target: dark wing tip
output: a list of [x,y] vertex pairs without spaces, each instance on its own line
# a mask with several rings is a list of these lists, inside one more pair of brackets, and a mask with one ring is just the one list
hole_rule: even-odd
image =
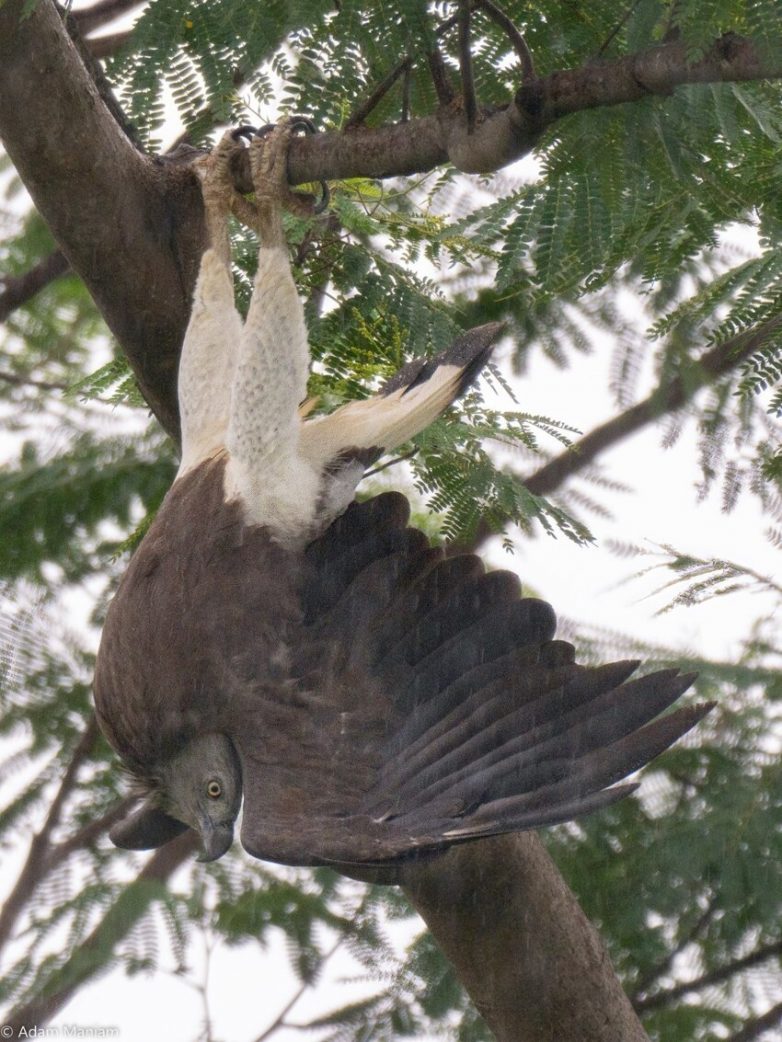
[[385,396],[401,389],[406,393],[413,388],[430,379],[437,369],[445,365],[461,367],[463,371],[456,397],[467,388],[489,359],[493,346],[505,327],[503,322],[491,322],[470,329],[459,335],[450,346],[431,358],[416,358],[406,364],[382,386],[380,393]]

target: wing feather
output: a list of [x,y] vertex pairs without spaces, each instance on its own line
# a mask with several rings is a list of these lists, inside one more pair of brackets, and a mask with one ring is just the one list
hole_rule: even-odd
[[247,734],[237,740],[246,780],[243,843],[253,854],[296,863],[380,863],[487,835],[543,826],[606,806],[637,788],[635,783],[615,785],[670,745],[698,721],[711,706],[693,706],[662,715],[692,683],[695,676],[668,669],[630,680],[640,663],[627,660],[589,669],[576,663],[573,645],[554,638],[556,619],[545,601],[522,597],[518,577],[504,571],[487,573],[479,559],[471,554],[447,559],[408,524],[409,510],[405,498],[391,492],[353,506],[307,549],[308,574],[303,592],[304,620],[293,672],[300,694],[288,704],[317,706],[318,724],[301,733],[308,771],[292,772],[290,764],[269,762]]

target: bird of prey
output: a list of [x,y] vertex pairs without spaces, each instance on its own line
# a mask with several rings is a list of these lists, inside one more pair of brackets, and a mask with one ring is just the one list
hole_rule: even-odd
[[229,169],[238,144],[229,134],[198,167],[210,241],[202,259],[178,376],[183,445],[180,471],[152,525],[135,553],[108,612],[96,668],[95,697],[100,725],[144,795],[140,807],[111,831],[115,844],[136,850],[157,847],[189,828],[200,834],[203,861],[218,858],[229,848],[242,801],[241,843],[255,857],[297,865],[381,866],[431,854],[458,842],[560,822],[607,805],[637,787],[620,781],[665,749],[703,716],[709,705],[664,712],[694,680],[669,669],[631,680],[637,661],[588,668],[575,663],[573,646],[555,638],[554,610],[542,600],[521,597],[518,579],[507,571],[487,572],[476,555],[447,556],[409,523],[408,501],[393,491],[356,503],[353,494],[367,464],[421,431],[456,398],[484,366],[500,327],[491,324],[468,331],[444,355],[405,368],[374,397],[309,420],[297,407],[305,397],[309,357],[303,310],[291,275],[281,207],[302,205],[286,184],[290,125],[254,140],[249,147],[261,244],[252,301],[244,325],[234,307],[227,222],[228,208],[239,206]]

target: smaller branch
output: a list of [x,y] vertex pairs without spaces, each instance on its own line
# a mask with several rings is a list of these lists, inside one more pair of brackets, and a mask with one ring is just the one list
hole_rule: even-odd
[[79,769],[93,748],[98,734],[96,718],[92,713],[82,736],[75,749],[42,827],[33,837],[27,858],[15,885],[4,903],[0,918],[0,950],[6,944],[18,919],[39,883],[49,871],[49,853],[51,849],[51,834],[59,823],[64,802],[75,786]]
[[602,57],[607,49],[627,22],[637,7],[640,0],[634,0],[634,2],[628,6],[623,16],[616,24],[600,47],[597,53],[598,58]]
[[775,1027],[782,1021],[782,1001],[758,1017],[747,1021],[739,1032],[729,1037],[726,1042],[753,1042],[766,1032]]
[[136,796],[128,796],[120,800],[101,816],[95,818],[63,841],[51,846],[47,866],[47,872],[51,872],[61,864],[73,853],[89,846],[99,838],[116,822],[123,818],[137,802]]
[[100,28],[133,9],[141,6],[144,0],[101,0],[88,8],[73,12],[73,16],[82,34],[86,35]]
[[461,0],[458,15],[458,33],[460,60],[460,68],[464,106],[467,123],[467,130],[470,134],[474,129],[477,116],[477,103],[473,73],[470,34],[470,24],[471,6],[469,0]]
[[402,88],[402,100],[400,121],[404,123],[408,122],[411,117],[412,74],[412,67],[410,64],[406,69],[404,73]]
[[68,262],[60,250],[55,250],[21,276],[7,276],[2,279],[2,292],[0,292],[0,322],[4,322],[12,311],[24,304],[58,277],[69,270]]
[[14,386],[25,387],[32,387],[38,389],[49,391],[65,391],[69,388],[67,384],[37,380],[12,373],[0,371],[0,381]]
[[684,982],[671,988],[633,1003],[636,1012],[643,1013],[652,1010],[668,1007],[688,993],[698,992],[710,986],[721,983],[742,972],[770,959],[782,957],[782,942],[776,942],[759,948],[747,955],[700,976],[692,981]]
[[712,918],[717,906],[717,895],[713,895],[706,909],[696,920],[689,930],[685,932],[678,942],[655,967],[651,968],[638,982],[631,1000],[635,1005],[642,1000],[642,996],[665,974],[669,971],[676,957],[691,943],[699,937]]
[[10,1028],[9,1038],[29,1037],[30,1026],[43,1027],[63,1008],[82,985],[99,973],[111,958],[118,943],[144,914],[158,892],[157,885],[166,882],[174,872],[197,848],[197,835],[190,829],[154,853],[130,885],[126,885],[114,903],[84,941],[72,951],[70,958],[43,983],[38,993],[6,1016],[5,1022]]
[[701,356],[691,370],[660,386],[645,399],[598,427],[523,481],[533,494],[544,495],[554,490],[567,478],[581,470],[594,460],[600,453],[665,414],[680,408],[690,400],[698,390],[733,369],[757,350],[782,327],[782,313],[716,346]]
[[417,453],[419,449],[415,448],[406,453],[392,459],[384,463],[365,472],[363,476],[365,478],[373,476],[399,463],[413,458]]
[[443,107],[448,105],[454,100],[454,93],[448,75],[447,68],[439,48],[435,45],[434,49],[427,55],[431,76],[439,102]]
[[408,55],[391,70],[364,101],[357,107],[344,126],[345,131],[363,123],[371,112],[382,100],[402,75],[408,73],[412,64],[412,59]]
[[476,7],[484,10],[487,15],[507,33],[518,56],[522,71],[522,84],[528,84],[535,80],[536,76],[533,57],[524,37],[519,31],[511,18],[496,4],[489,0],[477,0]]
[[[270,1025],[256,1038],[253,1042],[265,1042],[279,1029],[283,1027],[295,1027],[286,1021],[287,1015],[307,990],[311,988],[313,981],[309,980],[303,982]],[[325,953],[320,961],[319,967],[321,970],[339,949],[347,937],[347,933],[342,933],[329,950]]]

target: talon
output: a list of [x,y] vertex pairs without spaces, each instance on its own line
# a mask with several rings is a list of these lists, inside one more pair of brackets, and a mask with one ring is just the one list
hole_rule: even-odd
[[305,116],[294,116],[281,125],[268,124],[258,130],[252,148],[251,165],[259,208],[283,207],[301,216],[308,217],[324,211],[329,203],[329,191],[325,181],[320,181],[321,189],[320,199],[316,199],[309,194],[292,191],[288,183],[287,170],[287,160],[290,138],[298,131],[303,130],[307,133],[315,133],[314,123]]
[[268,246],[284,246],[285,241],[281,210],[291,194],[287,177],[287,154],[291,131],[287,126],[268,126],[261,129],[250,145],[250,163],[255,192],[260,234],[263,243]]
[[[195,172],[200,181],[206,220],[207,243],[216,250],[225,264],[230,264],[230,242],[228,234],[228,217],[240,197],[234,187],[231,165],[235,156],[244,146],[239,142],[235,131],[228,131],[222,137],[209,154],[198,159],[194,164]],[[244,136],[247,128],[239,127],[238,131]]]

